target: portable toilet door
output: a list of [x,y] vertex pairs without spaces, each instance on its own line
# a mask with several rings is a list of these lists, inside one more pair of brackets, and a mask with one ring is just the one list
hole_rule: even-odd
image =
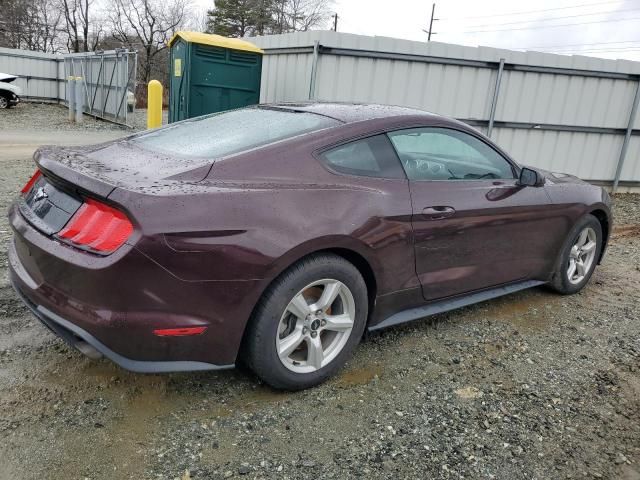
[[169,123],[184,119],[259,103],[262,60],[263,51],[251,43],[243,40],[196,32],[181,32],[176,33],[169,43],[171,50],[171,70],[169,112]]
[[189,52],[188,43],[179,38],[172,45],[170,53],[169,110],[169,123],[181,120],[188,118],[187,113],[187,99],[189,94],[188,90],[188,72],[185,67],[188,65],[188,56]]

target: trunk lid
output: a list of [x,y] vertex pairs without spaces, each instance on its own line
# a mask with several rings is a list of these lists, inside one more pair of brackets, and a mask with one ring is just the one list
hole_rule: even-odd
[[171,180],[196,181],[204,180],[213,162],[209,159],[170,156],[146,150],[127,140],[122,140],[98,145],[79,147],[68,147],[48,146],[40,148],[34,158],[39,167],[53,175],[105,199],[116,188],[134,188],[142,186],[155,186]]
[[[170,184],[177,180],[198,181],[204,179],[209,171],[212,161],[203,159],[181,159],[174,157],[164,157],[131,144],[126,140],[85,147],[69,147],[49,146],[41,147],[33,157],[42,174],[27,193],[18,199],[17,205],[24,218],[36,228],[47,235],[52,235],[60,231],[83,203],[85,196],[105,200],[117,188],[132,190]],[[120,206],[127,211],[127,205]]]
[[40,175],[31,188],[25,195],[18,200],[17,204],[20,211],[26,220],[43,233],[51,235],[60,231],[82,204],[83,200],[78,194],[44,176]]

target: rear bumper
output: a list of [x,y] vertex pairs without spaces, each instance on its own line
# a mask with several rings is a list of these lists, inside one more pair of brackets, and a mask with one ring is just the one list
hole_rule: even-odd
[[[10,281],[16,290],[39,319],[59,336],[90,356],[104,356],[127,369],[140,372],[158,372],[231,368],[235,363],[247,320],[254,304],[252,296],[257,281],[185,281],[176,277],[132,246],[126,245],[108,257],[100,257],[77,250],[35,230],[24,218],[14,204],[9,211],[9,220],[15,234],[8,251]],[[205,326],[205,331],[200,335],[168,337],[155,335],[153,330]]]
[[70,345],[89,357],[95,359],[104,356],[126,370],[141,373],[157,373],[230,369],[235,365],[216,365],[204,362],[192,361],[143,361],[127,358],[110,349],[91,334],[46,308],[31,302],[23,293],[17,285],[14,277],[10,277],[12,286],[24,303],[38,319],[52,332],[64,340]]

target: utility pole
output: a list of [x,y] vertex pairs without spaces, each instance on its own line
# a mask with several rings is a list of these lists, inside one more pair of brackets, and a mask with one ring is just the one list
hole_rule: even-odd
[[337,32],[338,15],[336,11],[333,16],[334,20],[333,30]]
[[439,20],[436,18],[434,18],[436,4],[434,3],[433,2],[431,16],[429,26],[429,30],[423,30],[424,32],[428,34],[428,41],[432,40],[431,39],[431,36],[436,34],[433,30],[433,22]]

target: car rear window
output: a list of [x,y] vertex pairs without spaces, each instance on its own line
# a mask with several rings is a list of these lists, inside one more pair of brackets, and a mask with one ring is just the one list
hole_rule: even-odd
[[302,134],[334,126],[341,124],[337,120],[311,113],[260,107],[253,107],[204,116],[174,124],[133,138],[132,142],[146,149],[162,153],[193,157],[218,158],[265,145]]

